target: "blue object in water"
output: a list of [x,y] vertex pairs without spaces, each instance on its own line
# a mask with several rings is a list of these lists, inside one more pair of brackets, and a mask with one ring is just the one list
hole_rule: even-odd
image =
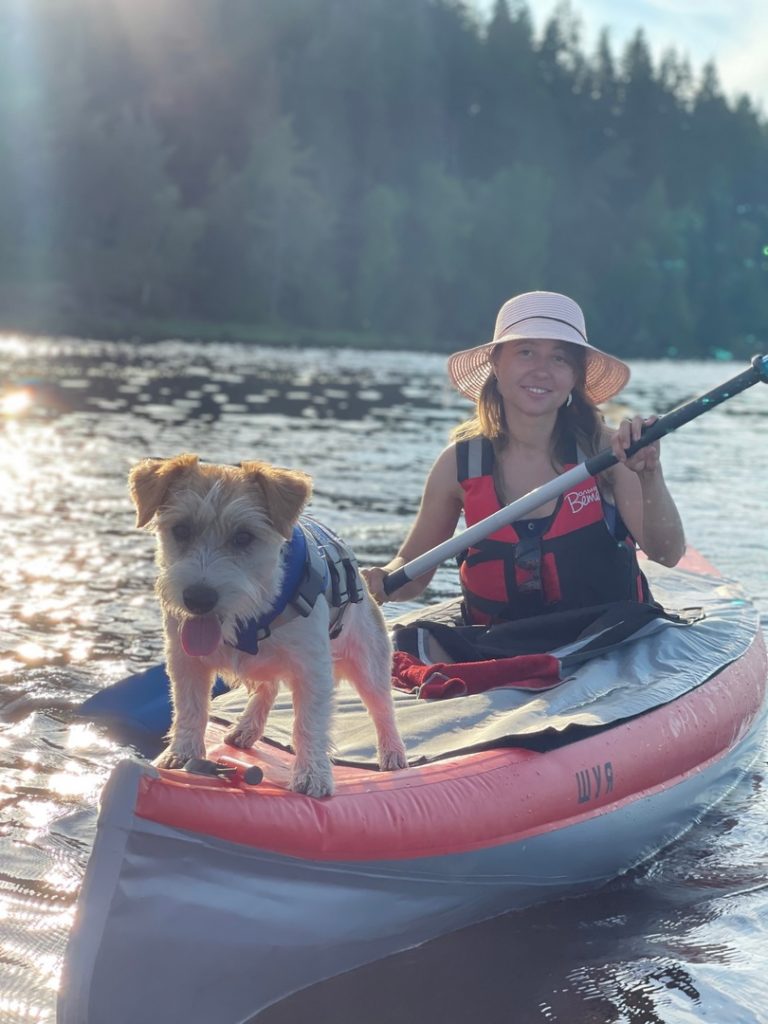
[[[144,731],[158,737],[164,736],[170,730],[172,718],[171,685],[164,663],[159,663],[140,673],[132,675],[94,694],[81,705],[78,711],[79,715],[93,721],[102,721]],[[223,681],[217,678],[212,693],[216,697],[228,689]]]

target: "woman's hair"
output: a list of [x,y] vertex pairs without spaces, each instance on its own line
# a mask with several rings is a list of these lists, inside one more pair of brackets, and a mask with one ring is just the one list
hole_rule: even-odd
[[[587,397],[585,388],[586,352],[578,346],[572,345],[576,382],[572,392],[572,404],[563,406],[559,409],[553,434],[551,455],[554,462],[564,465],[572,459],[574,440],[587,457],[599,452],[603,423],[602,416],[593,402]],[[457,426],[451,433],[451,440],[460,441],[479,436],[487,437],[498,451],[502,450],[511,439],[505,416],[503,400],[498,388],[495,374],[491,372],[482,387],[474,416]]]

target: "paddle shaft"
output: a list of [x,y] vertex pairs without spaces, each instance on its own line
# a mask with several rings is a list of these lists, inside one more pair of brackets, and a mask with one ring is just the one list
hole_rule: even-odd
[[[503,526],[529,515],[533,511],[590,477],[604,471],[619,461],[610,449],[605,449],[549,482],[523,496],[457,535],[431,549],[385,577],[383,583],[385,593],[391,594],[410,581],[431,570],[445,560],[458,554]],[[643,448],[759,382],[768,383],[768,355],[753,357],[750,368],[703,395],[670,411],[643,430],[642,436],[625,450],[628,458]]]

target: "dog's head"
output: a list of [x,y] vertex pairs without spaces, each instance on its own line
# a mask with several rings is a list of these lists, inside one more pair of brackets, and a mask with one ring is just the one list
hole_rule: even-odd
[[200,463],[196,455],[186,454],[170,459],[146,459],[130,471],[129,486],[137,514],[137,527],[149,527],[157,534],[159,575],[156,589],[165,611],[181,622],[180,635],[185,650],[191,654],[210,653],[220,642],[222,633],[230,641],[239,622],[261,614],[270,607],[281,583],[280,548],[290,536],[301,512],[311,494],[311,480],[306,474],[255,461],[229,466]]

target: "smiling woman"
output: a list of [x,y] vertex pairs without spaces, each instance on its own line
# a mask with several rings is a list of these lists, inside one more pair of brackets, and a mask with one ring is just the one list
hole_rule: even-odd
[[[567,469],[610,445],[620,463],[596,477],[590,477],[574,492],[543,504],[527,521],[505,526],[470,548],[459,558],[463,597],[462,624],[484,626],[545,613],[565,612],[615,601],[652,602],[650,591],[635,554],[636,540],[650,558],[670,566],[678,562],[685,548],[680,518],[662,477],[658,443],[647,446],[628,459],[625,452],[649,421],[636,416],[613,431],[606,428],[596,404],[614,396],[630,378],[625,363],[589,344],[582,310],[572,299],[554,292],[531,292],[511,298],[499,311],[492,341],[452,355],[447,368],[455,388],[477,402],[474,416],[454,431],[454,443],[441,453],[430,472],[417,518],[397,556],[387,566],[367,570],[368,584],[379,601],[386,600],[384,576],[453,536],[462,509],[470,527],[522,496],[555,479]],[[429,572],[394,592],[392,599],[409,599],[422,592],[432,576]],[[441,660],[447,653],[435,647],[431,652]]]
[[577,357],[577,350],[566,342],[541,340],[536,342],[524,340],[497,347],[493,351],[492,358],[498,391],[503,400],[515,406],[522,401],[533,399],[532,410],[543,410],[552,404],[555,409],[572,401],[571,392],[576,384],[578,372],[583,364]]

